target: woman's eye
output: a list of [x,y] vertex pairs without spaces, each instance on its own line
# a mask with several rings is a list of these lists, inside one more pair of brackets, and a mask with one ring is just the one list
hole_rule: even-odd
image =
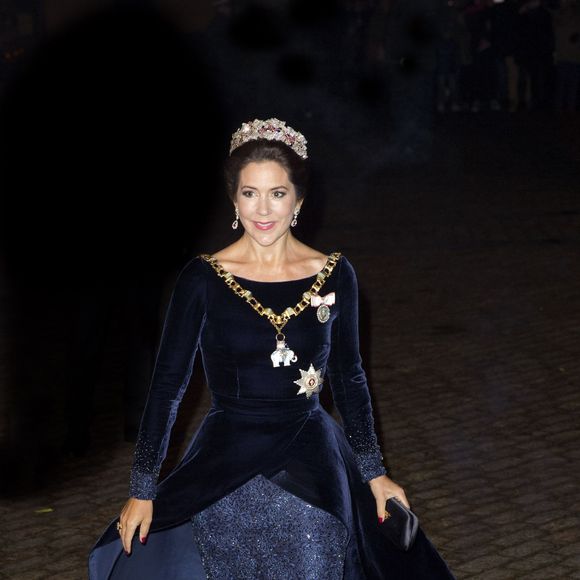
[[243,192],[242,190],[242,195],[248,197],[250,197],[255,193],[251,190],[244,190]]
[[274,193],[274,197],[279,198],[281,198],[286,195],[286,192],[280,190],[275,192]]

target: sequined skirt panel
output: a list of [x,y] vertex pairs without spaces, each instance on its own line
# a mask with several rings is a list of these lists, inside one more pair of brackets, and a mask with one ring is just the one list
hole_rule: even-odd
[[336,517],[292,494],[260,474],[192,517],[194,535],[208,579],[213,580],[287,580],[292,577],[307,580],[339,580],[343,578],[345,555],[348,538],[347,529]]

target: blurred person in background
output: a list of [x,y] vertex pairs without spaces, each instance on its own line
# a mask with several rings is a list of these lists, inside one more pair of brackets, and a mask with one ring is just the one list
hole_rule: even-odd
[[516,0],[492,0],[490,8],[491,12],[492,32],[492,43],[495,49],[497,72],[497,99],[501,108],[512,112],[517,110],[517,93],[518,71],[514,56],[516,47],[517,29],[517,9]]
[[477,112],[484,108],[492,110],[499,110],[498,93],[498,76],[497,55],[494,35],[492,14],[493,0],[476,0],[466,8],[464,13],[470,34],[473,64],[471,68],[470,82],[472,91],[471,111]]
[[517,42],[515,50],[515,57],[518,67],[518,110],[545,110],[550,106],[551,92],[553,76],[553,56],[555,44],[552,15],[546,3],[539,0],[530,0],[520,4],[515,32],[517,36]]
[[554,15],[555,41],[555,57],[557,72],[557,87],[555,103],[556,109],[562,111],[577,111],[580,94],[580,4],[577,0],[561,0],[561,5]]
[[449,7],[445,10],[445,14],[442,18],[441,28],[437,50],[437,110],[442,113],[446,110],[456,111],[460,110],[460,98],[459,83],[466,41],[468,41],[468,33],[462,15],[455,7]]

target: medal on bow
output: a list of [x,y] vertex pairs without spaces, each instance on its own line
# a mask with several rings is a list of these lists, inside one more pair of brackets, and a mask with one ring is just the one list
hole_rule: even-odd
[[311,296],[311,307],[318,307],[316,312],[318,320],[322,323],[326,323],[330,318],[330,306],[335,304],[335,292],[332,292],[323,297],[317,294]]

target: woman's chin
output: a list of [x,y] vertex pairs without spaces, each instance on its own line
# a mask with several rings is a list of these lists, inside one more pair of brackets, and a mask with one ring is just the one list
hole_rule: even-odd
[[273,234],[261,232],[254,232],[250,237],[261,246],[266,247],[270,246],[274,244],[288,233],[286,230],[285,232]]

